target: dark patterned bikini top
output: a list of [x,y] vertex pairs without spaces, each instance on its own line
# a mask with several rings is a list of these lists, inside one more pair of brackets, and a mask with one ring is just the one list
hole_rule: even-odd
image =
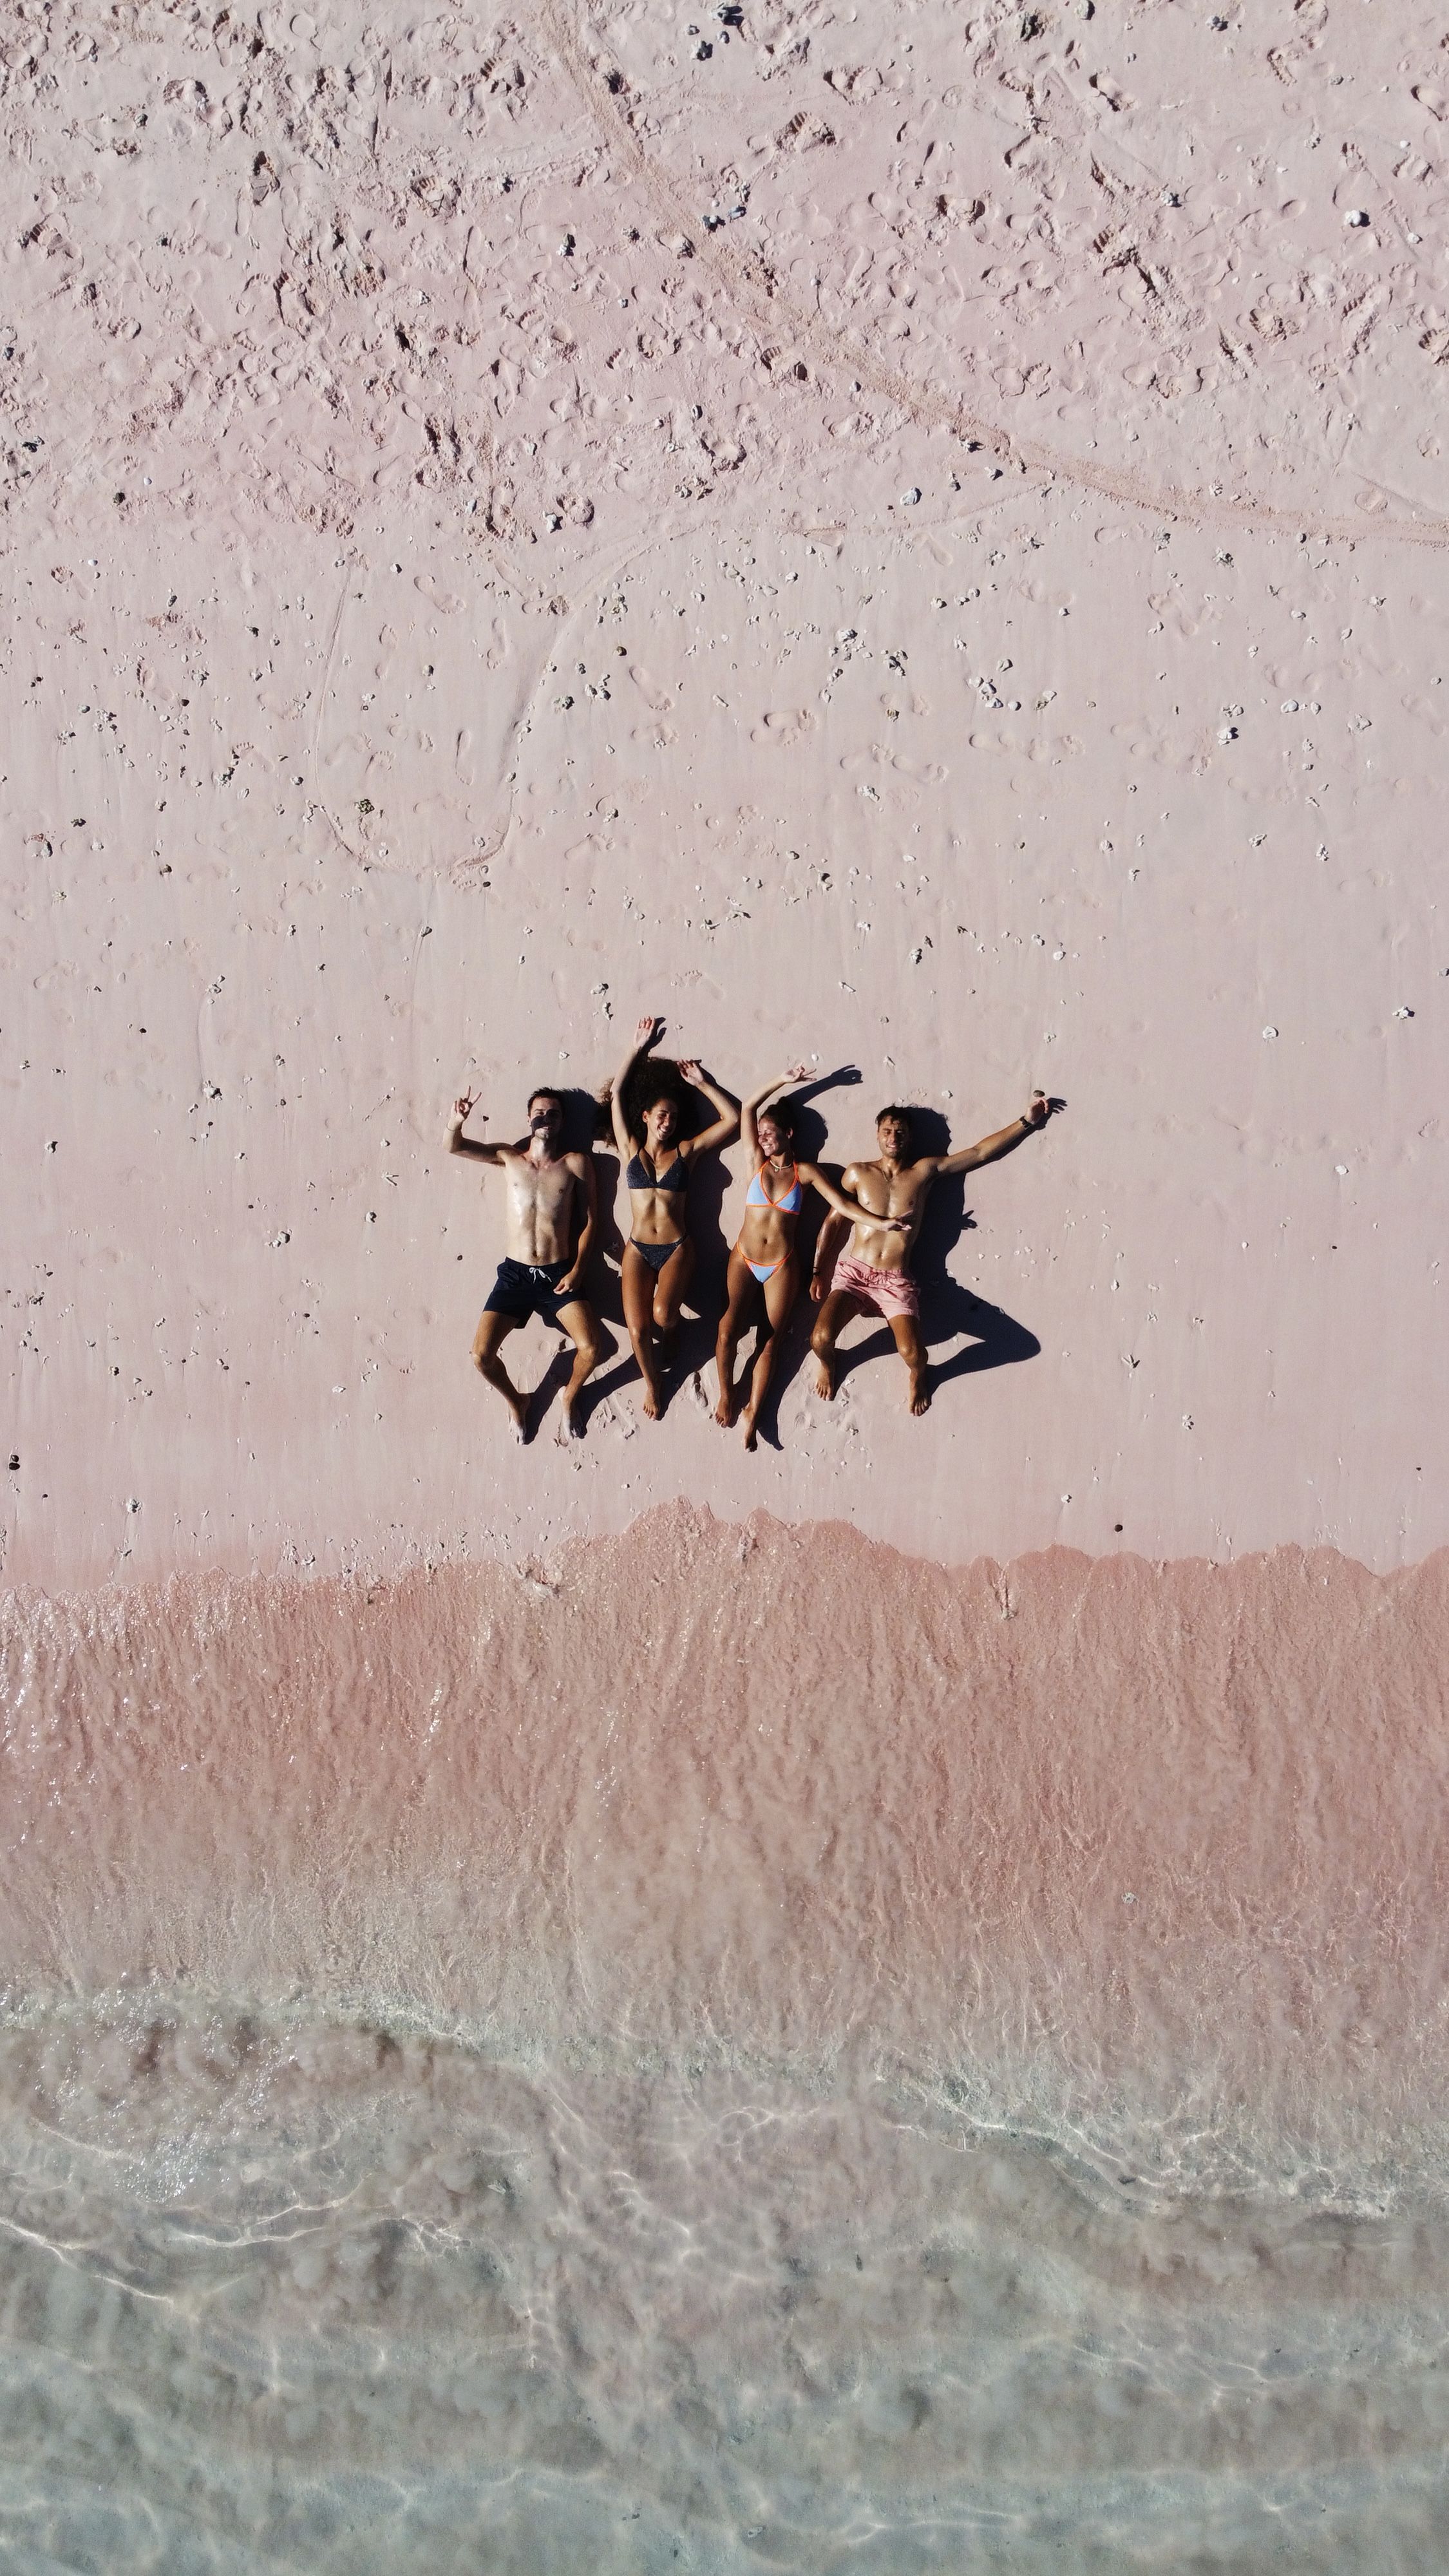
[[626,1169],[626,1185],[632,1191],[656,1190],[670,1194],[685,1191],[688,1186],[688,1173],[682,1155],[677,1153],[674,1161],[662,1175],[649,1172],[641,1154],[634,1155]]

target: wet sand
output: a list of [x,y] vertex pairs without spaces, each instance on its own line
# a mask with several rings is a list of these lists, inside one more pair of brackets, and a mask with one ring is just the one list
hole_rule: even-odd
[[1326,1551],[1164,1568],[1067,1552],[944,1572],[843,1529],[729,1524],[669,1505],[622,1538],[571,1542],[553,1558],[376,1580],[200,1576],[77,1596],[10,1595],[3,1618],[6,2009],[0,2047],[6,2410],[0,2533],[50,2563],[457,2568],[756,2568],[1179,2568],[1407,2571],[1432,2559],[1444,2515],[1445,2184],[1444,1555],[1383,1578]]
[[[0,1949],[0,2553],[116,2569],[800,2569],[1419,2569],[1444,2555],[1446,1374],[1441,1258],[1449,976],[1440,897],[1448,580],[1444,48],[1397,4],[885,6],[866,19],[782,6],[376,20],[350,5],[203,18],[75,0],[4,32],[0,330],[5,1231]],[[998,1128],[1039,1084],[1067,1104],[1044,1137],[934,1202],[918,1253],[934,1392],[921,1422],[881,1327],[852,1327],[836,1402],[812,1393],[801,1314],[755,1456],[713,1422],[712,1332],[747,1175],[737,1147],[694,1184],[699,1273],[664,1422],[645,1422],[619,1316],[617,1174],[604,1150],[597,1296],[614,1345],[571,1444],[549,1335],[508,1345],[536,1407],[524,1452],[467,1357],[502,1238],[498,1185],[443,1150],[458,1089],[506,1136],[539,1080],[593,1090],[643,1010],[735,1091],[811,1059],[806,1150],[852,1160],[886,1099],[916,1103],[931,1147]]]
[[1442,2102],[1444,1555],[1382,1579],[1326,1551],[1160,1569],[1066,1553],[945,1573],[839,1528],[791,1530],[759,1514],[742,1530],[676,1505],[619,1539],[576,1543],[531,1567],[421,1572],[398,1582],[188,1579],[159,1591],[14,1603],[5,1630],[7,1868],[1,1941],[15,1995],[192,1989],[276,2009],[297,1995],[398,2028],[420,2025],[559,2064],[670,2063],[837,2074],[892,2065],[921,2081],[1044,2088],[1059,2126],[1143,2121],[1170,2158],[1164,2123],[1192,2133],[1198,2180],[1217,2154],[1259,2175],[1290,2136],[1330,2157],[1405,2159]]

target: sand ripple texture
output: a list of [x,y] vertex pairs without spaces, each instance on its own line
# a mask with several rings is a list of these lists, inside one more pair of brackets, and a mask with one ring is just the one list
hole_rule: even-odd
[[12,183],[7,404],[30,501],[104,478],[140,516],[207,509],[240,483],[242,503],[348,536],[389,486],[477,506],[479,548],[635,543],[660,508],[787,500],[802,524],[898,497],[898,456],[939,450],[930,511],[959,456],[973,482],[1000,467],[1219,517],[1358,531],[1376,519],[1437,545],[1445,490],[1436,441],[1417,429],[1442,344],[1445,72],[1433,33],[1396,8],[1338,17],[1324,0],[1194,15],[1168,9],[882,6],[865,26],[829,10],[768,5],[687,32],[680,13],[549,1],[520,15],[444,11],[382,24],[353,6],[234,13],[112,12],[75,1],[18,15],[6,42],[4,120],[30,184]]
[[443,1571],[392,1586],[207,1582],[8,1608],[2,1943],[12,1982],[0,2045],[5,2388],[0,2540],[24,2565],[193,2570],[969,2568],[1413,2570],[1431,2561],[1445,2512],[1443,1676],[1444,1560],[1383,1580],[1326,1553],[1169,1570],[1059,1556],[945,1574],[842,1533],[728,1529],[680,1511],[534,1567]]
[[[1355,0],[872,7],[206,10],[19,0],[0,29],[0,432],[6,1384],[0,1913],[0,2555],[35,2571],[734,2570],[1422,2570],[1445,2555],[1445,1562],[1441,1229],[1449,980],[1442,928],[1449,57],[1421,12]],[[893,1094],[966,1143],[1048,1086],[1069,1114],[970,1192],[939,1193],[918,1255],[937,1394],[924,1424],[868,1327],[828,1408],[790,1345],[757,1458],[713,1425],[708,1332],[744,1180],[738,1151],[695,1188],[700,1298],[664,1425],[644,1425],[620,1331],[616,1177],[596,1286],[613,1342],[581,1442],[558,1442],[555,1354],[520,1336],[541,1436],[516,1454],[466,1358],[502,1227],[441,1141],[459,1083],[510,1134],[528,1081],[595,1085],[643,1008],[735,1087],[818,1056],[815,1144],[844,1161]]]
[[[1449,1468],[1423,1430],[1449,1398],[1437,1235],[1449,1052],[1449,961],[1442,930],[1444,158],[1449,56],[1402,7],[945,6],[705,12],[545,6],[514,16],[28,7],[3,32],[0,398],[4,437],[3,1095],[11,1152],[5,1277],[5,1579],[71,1585],[199,1567],[401,1568],[445,1549],[511,1553],[627,1523],[678,1494],[803,1518],[839,1513],[934,1558],[1068,1546],[1179,1557],[1328,1543],[1384,1572],[1445,1541]],[[466,1358],[501,1236],[497,1205],[440,1152],[448,1103],[465,1080],[509,1135],[531,1080],[597,1085],[644,1008],[737,1089],[802,1055],[829,1077],[809,1140],[838,1162],[863,1150],[878,1103],[904,1093],[960,1144],[1005,1122],[1037,1081],[1070,1103],[1048,1138],[937,1208],[920,1258],[938,1399],[922,1428],[876,1332],[831,1409],[814,1401],[797,1332],[757,1458],[715,1430],[710,1344],[745,1178],[738,1151],[695,1189],[701,1311],[663,1430],[643,1424],[620,1311],[616,1172],[595,1285],[612,1340],[583,1442],[560,1442],[555,1371],[523,1459]],[[512,1345],[526,1386],[554,1368],[537,1330]]]

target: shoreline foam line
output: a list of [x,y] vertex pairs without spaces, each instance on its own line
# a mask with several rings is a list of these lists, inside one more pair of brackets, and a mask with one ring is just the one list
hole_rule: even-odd
[[1237,2109],[1304,2134],[1349,2117],[1377,2128],[1426,2116],[1448,2069],[1442,1794],[1449,1551],[1385,1578],[1332,1554],[1285,1549],[1229,1567],[1048,1555],[954,1570],[923,1564],[838,1526],[726,1525],[680,1505],[655,1511],[623,1538],[570,1543],[549,1564],[452,1566],[386,1583],[185,1577],[147,1591],[6,1601],[3,1618],[6,1852],[0,1935],[12,1996],[109,1994],[125,1983],[384,2012],[391,1996],[428,2020],[576,2063],[891,2068],[934,2085],[1009,2059],[1078,2091]]

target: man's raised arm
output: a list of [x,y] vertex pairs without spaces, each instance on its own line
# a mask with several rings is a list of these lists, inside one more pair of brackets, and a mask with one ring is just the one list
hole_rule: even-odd
[[1040,1089],[1032,1093],[1028,1111],[1001,1130],[960,1151],[935,1159],[934,1168],[939,1175],[949,1176],[961,1174],[990,1163],[1013,1151],[1031,1135],[1043,1129],[1058,1103],[1053,1103]]
[[503,1150],[498,1144],[469,1139],[463,1135],[463,1128],[476,1102],[476,1095],[463,1094],[455,1102],[448,1130],[448,1150],[450,1154],[457,1154],[495,1164],[500,1162]]

